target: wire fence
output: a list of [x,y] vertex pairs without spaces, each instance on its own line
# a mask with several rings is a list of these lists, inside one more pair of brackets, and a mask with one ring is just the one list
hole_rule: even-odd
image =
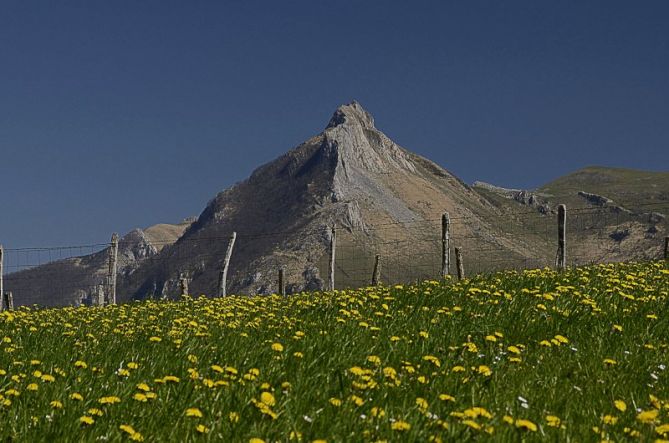
[[[334,280],[336,289],[360,287],[370,285],[377,255],[379,259],[381,284],[395,284],[442,277],[442,218],[436,217],[398,221],[378,219],[371,223],[338,223],[334,256]],[[120,301],[149,298],[177,298],[185,281],[191,294],[216,295],[227,246],[232,232],[222,227],[216,231],[186,236],[175,242],[151,242],[134,230],[119,241],[115,278]],[[254,232],[252,226],[237,235],[226,283],[229,294],[266,294],[279,292],[278,269],[284,269],[286,293],[328,288],[330,277],[330,225],[313,222],[274,232]],[[42,248],[4,248],[4,291],[12,291],[15,305],[68,306],[99,304],[110,301],[110,243]],[[556,265],[558,227],[555,211],[544,212],[529,208],[526,212],[491,215],[471,212],[453,213],[450,218],[449,273],[455,274],[454,247],[462,251],[466,276],[503,270],[552,267]],[[567,217],[567,262],[568,266],[636,260],[654,260],[664,258],[665,239],[669,234],[667,219],[649,206],[647,211],[632,212],[613,208],[586,208],[569,210]]]

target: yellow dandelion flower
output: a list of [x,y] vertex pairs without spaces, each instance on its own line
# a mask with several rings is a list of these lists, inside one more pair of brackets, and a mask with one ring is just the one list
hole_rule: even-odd
[[417,397],[415,401],[416,404],[420,410],[425,411],[427,410],[429,405],[428,404],[427,400],[421,397]]
[[552,415],[547,415],[546,418],[547,425],[551,427],[560,427],[561,423],[561,419],[559,417]]
[[265,391],[261,393],[260,397],[260,401],[266,405],[272,407],[270,406],[274,406],[276,402],[275,397],[269,392]]
[[203,413],[197,408],[188,408],[185,412],[186,417],[190,417],[201,418],[203,417]]
[[133,395],[133,399],[140,402],[147,402],[148,400],[147,396],[145,394],[141,393],[136,393]]
[[653,423],[656,419],[658,417],[659,411],[655,409],[644,411],[643,411],[638,414],[636,418],[639,421],[646,424]]
[[140,383],[136,385],[137,389],[145,392],[149,392],[150,391],[150,387],[145,383]]
[[627,407],[626,403],[622,400],[615,400],[614,403],[614,405],[619,411],[624,412],[626,411]]
[[411,425],[405,421],[399,420],[400,421],[396,421],[391,424],[391,429],[395,431],[407,431],[411,429]]
[[84,415],[79,418],[79,422],[82,424],[87,425],[91,425],[96,421],[90,416]]
[[106,397],[102,397],[97,401],[101,404],[113,404],[118,403],[122,400],[118,397],[114,396],[110,396]]
[[282,352],[284,349],[283,345],[280,343],[276,342],[271,345],[271,349],[274,351],[278,352]]
[[528,420],[524,419],[517,419],[515,422],[515,426],[521,429],[525,429],[529,431],[536,432],[538,428],[537,427],[534,423]]
[[210,429],[206,427],[206,426],[202,424],[198,424],[195,429],[196,429],[197,432],[202,434],[207,433],[208,433]]
[[84,398],[83,397],[80,393],[76,392],[73,393],[68,397],[72,400],[79,401],[83,401]]
[[50,402],[50,406],[54,409],[62,409],[63,407],[63,403],[57,400],[55,400]]

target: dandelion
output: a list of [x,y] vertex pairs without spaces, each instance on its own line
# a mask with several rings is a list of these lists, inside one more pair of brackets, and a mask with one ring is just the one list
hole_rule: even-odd
[[118,397],[114,396],[109,396],[107,397],[103,397],[98,400],[99,403],[104,405],[105,404],[113,404],[118,403],[122,400]]
[[189,417],[202,418],[203,416],[202,412],[197,408],[188,408],[185,412],[186,417]]
[[627,407],[626,403],[622,400],[615,400],[614,403],[614,405],[619,411],[624,412],[626,411]]
[[87,425],[91,425],[96,421],[90,416],[86,415],[79,417],[79,422],[82,424]]
[[416,404],[419,409],[424,412],[425,411],[428,409],[428,403],[424,398],[420,397],[417,397],[415,401]]
[[407,431],[411,429],[411,425],[409,423],[399,420],[401,421],[396,421],[391,424],[391,429],[395,431]]
[[54,409],[62,409],[63,407],[63,403],[57,400],[55,400],[50,402],[50,406]]
[[342,400],[337,398],[330,398],[329,401],[330,404],[336,407],[337,407],[341,406],[342,402]]
[[140,383],[136,385],[137,389],[145,392],[149,392],[150,391],[150,387],[145,383]]
[[125,432],[129,435],[130,439],[134,441],[143,441],[144,439],[142,435],[138,432],[131,426],[129,425],[123,424],[119,426],[119,429]]
[[271,345],[271,349],[276,352],[282,352],[284,349],[283,345],[280,343],[276,342]]
[[516,346],[513,345],[509,346],[508,345],[507,349],[510,353],[517,354],[521,354],[521,350]]
[[636,418],[639,421],[643,423],[648,424],[655,422],[656,418],[658,417],[659,411],[655,409],[644,411],[643,411],[638,414]]
[[84,400],[83,396],[79,393],[77,392],[73,392],[75,393],[70,394],[69,398],[72,400],[78,401],[82,401]]
[[269,392],[266,392],[266,391],[261,393],[260,397],[260,401],[266,405],[271,407],[275,405],[276,401],[274,396]]
[[559,417],[552,415],[547,415],[546,418],[547,425],[551,427],[560,427],[561,423],[561,419]]
[[524,429],[532,432],[536,432],[538,428],[537,427],[534,423],[528,420],[524,419],[517,419],[515,422],[515,426],[518,428]]
[[483,375],[487,377],[492,375],[492,371],[488,366],[484,365],[480,365],[478,368],[478,373]]
[[203,434],[207,433],[211,430],[209,428],[202,424],[198,424],[195,429],[196,429],[197,432]]
[[230,422],[232,423],[236,423],[239,421],[240,417],[240,415],[236,412],[230,412],[228,416]]
[[610,415],[607,414],[602,417],[602,422],[605,424],[610,425],[614,425],[617,423],[618,419],[617,417]]

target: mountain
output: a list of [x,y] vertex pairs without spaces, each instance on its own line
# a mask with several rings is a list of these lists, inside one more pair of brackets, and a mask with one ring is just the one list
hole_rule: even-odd
[[[39,266],[12,273],[5,277],[5,288],[13,292],[16,304],[49,306],[76,305],[83,303],[96,291],[97,286],[104,283],[108,272],[109,247],[92,254],[58,260]],[[143,261],[158,254],[164,247],[174,243],[192,222],[192,220],[186,220],[178,224],[158,224],[145,229],[134,229],[119,239],[118,269],[120,275],[128,275]]]
[[[160,259],[138,270],[122,289],[124,293],[139,299],[157,293],[175,293],[179,273],[187,273],[192,280],[190,288],[193,293],[215,294],[218,275],[230,234],[234,231],[239,234],[234,250],[229,285],[231,292],[264,293],[275,291],[278,268],[285,267],[289,291],[323,288],[324,284],[330,225],[338,226],[338,281],[340,285],[362,284],[369,280],[367,268],[376,254],[402,261],[397,255],[406,254],[403,273],[408,277],[434,275],[433,260],[408,259],[408,252],[418,246],[428,255],[438,255],[439,243],[425,240],[426,231],[439,232],[441,214],[448,210],[453,218],[467,217],[472,223],[454,226],[454,231],[463,238],[473,239],[483,237],[496,243],[510,255],[525,256],[527,247],[504,237],[487,221],[496,211],[492,205],[455,176],[432,162],[399,146],[376,128],[372,117],[357,101],[338,108],[322,132],[253,172],[248,179],[217,195],[207,206],[198,219],[175,244],[161,252]],[[391,268],[386,266],[386,277]]]
[[[467,273],[510,267],[551,266],[555,255],[555,206],[563,201],[553,196],[555,190],[567,188],[553,184],[534,191],[506,189],[478,182],[472,187],[429,160],[400,147],[376,127],[373,117],[357,101],[338,107],[322,132],[254,171],[249,178],[216,195],[192,224],[182,231],[158,228],[128,234],[122,242],[117,299],[122,300],[178,296],[180,276],[188,276],[191,294],[216,294],[218,278],[231,234],[237,232],[228,278],[228,293],[267,294],[277,290],[277,271],[284,267],[288,292],[322,289],[326,285],[331,225],[337,227],[336,287],[368,285],[375,254],[381,257],[381,281],[389,283],[436,277],[440,274],[441,216],[445,210],[451,215],[451,244],[464,250]],[[611,206],[590,204],[587,197],[573,197],[601,215],[573,235],[573,261],[655,257],[658,239],[666,230],[663,220],[652,222],[633,212],[616,212]],[[14,298],[22,304],[21,296],[40,283],[39,294],[48,293],[47,272],[54,271],[73,287],[100,284],[106,271],[106,250],[96,254],[23,271],[26,287]],[[82,289],[41,300],[42,304],[77,304]],[[153,239],[165,233],[172,233],[167,242]],[[609,234],[627,229],[622,238]],[[618,219],[606,218],[613,213]]]

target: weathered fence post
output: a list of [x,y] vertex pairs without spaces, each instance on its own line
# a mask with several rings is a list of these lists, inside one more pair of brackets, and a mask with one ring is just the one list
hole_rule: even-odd
[[448,212],[444,212],[442,216],[442,271],[441,269],[442,278],[445,278],[450,272],[450,218]]
[[113,233],[111,240],[111,245],[109,251],[108,274],[108,302],[111,304],[116,304],[116,287],[118,251],[119,243],[119,237],[117,233]]
[[464,266],[461,248],[456,247],[455,249],[456,263],[458,280],[461,280],[465,278]]
[[6,302],[5,308],[9,310],[14,310],[14,305],[13,294],[11,291],[5,293],[5,304]]
[[[2,245],[0,245],[0,302],[3,300],[4,296],[4,260],[4,249]],[[0,310],[1,312],[4,308],[4,307],[2,303],[0,303]]]
[[334,292],[335,286],[335,261],[336,239],[336,229],[333,225],[331,229],[330,246],[329,269],[329,290]]
[[558,270],[564,271],[566,267],[566,207],[563,203],[558,206],[558,248],[556,260],[556,266]]
[[227,274],[232,253],[236,238],[236,232],[233,232],[229,240],[224,260],[223,267],[219,274],[218,296],[223,297],[227,295]]
[[664,258],[665,260],[669,260],[669,236],[667,236],[666,238],[665,236],[664,247]]
[[372,276],[371,285],[374,286],[379,285],[380,281],[380,255],[377,254],[375,257],[375,262]]
[[179,281],[180,288],[181,292],[181,297],[184,297],[189,295],[189,290],[188,279],[186,275],[182,273],[180,276]]
[[94,305],[98,306],[102,306],[101,307],[105,305],[105,300],[104,287],[102,284],[98,284],[96,288],[96,292],[94,301]]
[[281,267],[278,272],[278,291],[279,295],[284,296],[286,295],[285,281],[284,276],[284,272],[285,272],[283,267]]

